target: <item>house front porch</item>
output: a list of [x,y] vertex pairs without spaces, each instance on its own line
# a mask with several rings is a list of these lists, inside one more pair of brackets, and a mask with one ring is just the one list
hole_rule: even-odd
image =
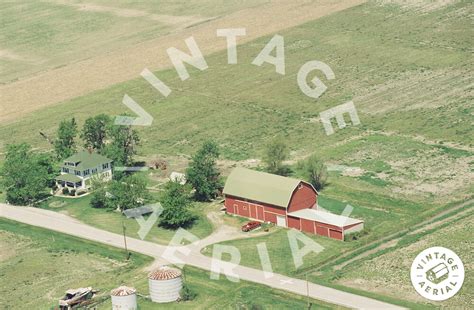
[[76,176],[69,174],[64,174],[57,176],[55,179],[57,187],[61,189],[64,188],[72,189],[76,190],[80,189],[84,189],[84,187],[83,180],[77,176]]

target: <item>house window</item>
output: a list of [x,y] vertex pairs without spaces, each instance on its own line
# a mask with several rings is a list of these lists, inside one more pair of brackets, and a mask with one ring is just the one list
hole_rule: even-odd
[[103,169],[107,169],[109,166],[109,164],[107,163],[105,164],[103,164],[102,167]]
[[92,169],[92,174],[96,174],[97,172],[97,168],[93,168],[95,169]]
[[84,170],[84,176],[86,176],[90,174],[90,170],[89,169],[85,169],[87,170]]
[[75,170],[74,172],[76,173],[74,174],[80,176],[81,175],[81,171]]
[[62,172],[69,173],[69,169],[64,167],[62,168]]

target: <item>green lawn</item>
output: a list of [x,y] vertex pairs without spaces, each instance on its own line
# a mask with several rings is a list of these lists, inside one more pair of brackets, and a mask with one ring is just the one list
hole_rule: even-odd
[[[140,294],[148,295],[148,284],[144,267],[152,262],[150,258],[136,253],[132,254],[130,261],[125,262],[121,250],[66,235],[0,218],[0,275],[2,280],[0,284],[0,309],[46,309],[57,304],[57,300],[62,297],[66,289],[87,286],[91,286],[100,290],[100,295],[108,296],[109,290],[122,284],[136,287]],[[194,301],[159,305],[142,298],[137,299],[141,309],[237,309],[246,309],[254,307],[263,307],[267,309],[290,309],[305,308],[306,298],[290,294],[263,286],[246,282],[234,283],[224,279],[218,281],[210,280],[208,272],[196,268],[185,267],[185,280],[198,295]],[[341,309],[339,307],[312,300],[317,309]],[[99,309],[111,309],[110,301],[108,300],[99,306]]]
[[[86,196],[79,198],[66,198],[52,197],[40,206],[40,207],[69,215],[83,222],[101,229],[121,234],[123,233],[122,222],[125,226],[127,235],[134,238],[140,238],[138,234],[140,227],[138,223],[135,219],[128,219],[116,211],[92,208],[89,204],[90,196]],[[212,225],[206,217],[203,205],[195,205],[192,210],[198,217],[193,226],[187,230],[200,238],[208,236],[212,231]],[[159,227],[155,224],[144,240],[155,242],[161,244],[168,244],[174,235],[175,231]]]
[[[262,242],[266,244],[272,266],[274,272],[291,276],[295,276],[297,270],[294,264],[287,233],[288,229],[274,228],[278,231],[276,231],[264,236],[219,243],[223,245],[231,245],[237,247],[241,254],[241,264],[258,269],[262,269],[256,245]],[[342,252],[353,247],[352,244],[313,235],[307,235],[314,241],[325,248],[321,253],[311,253],[304,257],[304,265],[299,268],[305,268],[314,265]],[[204,255],[212,256],[212,246],[202,250]]]

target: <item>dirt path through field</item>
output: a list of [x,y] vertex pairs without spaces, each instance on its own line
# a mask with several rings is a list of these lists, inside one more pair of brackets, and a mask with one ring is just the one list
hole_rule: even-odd
[[216,29],[223,28],[246,27],[247,36],[238,38],[239,44],[295,26],[366,2],[366,0],[315,0],[313,1],[276,1],[256,7],[245,9],[193,27],[133,46],[128,49],[123,49],[48,71],[8,84],[0,86],[1,99],[0,104],[0,121],[4,123],[11,122],[27,114],[44,107],[128,80],[138,78],[141,71],[145,68],[152,70],[162,69],[170,67],[170,62],[166,53],[166,49],[171,46],[187,50],[183,40],[193,35],[204,55],[226,49],[226,43],[224,38],[216,38]]

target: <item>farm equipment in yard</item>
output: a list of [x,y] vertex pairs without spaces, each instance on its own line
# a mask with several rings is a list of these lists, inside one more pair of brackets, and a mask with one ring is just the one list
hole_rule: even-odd
[[65,292],[65,296],[59,300],[59,310],[65,310],[76,309],[90,305],[94,302],[92,300],[98,291],[93,289],[89,287],[84,288],[70,289]]

